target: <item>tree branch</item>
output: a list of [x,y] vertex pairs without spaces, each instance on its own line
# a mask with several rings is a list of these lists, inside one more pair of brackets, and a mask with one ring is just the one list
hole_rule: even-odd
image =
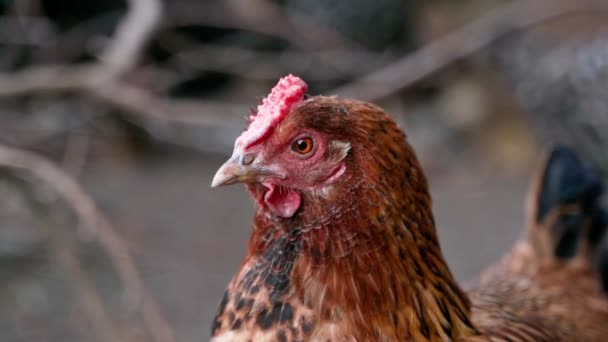
[[70,176],[45,158],[26,151],[6,146],[0,144],[0,166],[27,172],[33,174],[49,187],[53,188],[68,205],[74,210],[81,222],[85,235],[97,240],[105,250],[125,287],[126,297],[143,316],[146,326],[158,342],[171,342],[175,340],[169,324],[165,321],[154,299],[148,295],[142,282],[135,263],[131,257],[127,247],[111,223],[97,208],[94,202]]
[[566,15],[578,13],[593,14],[593,11],[603,11],[608,10],[608,2],[601,0],[583,0],[579,1],[565,0],[551,0],[537,1],[522,0],[512,2],[493,10],[471,23],[454,32],[426,45],[417,51],[362,77],[355,81],[340,87],[330,92],[341,96],[355,98],[366,101],[372,101],[385,97],[413,84],[455,61],[474,53],[512,32]]
[[139,57],[142,49],[147,43],[150,36],[158,25],[161,12],[161,2],[157,0],[129,0],[129,10],[117,28],[115,36],[101,54],[99,62],[73,66],[59,65],[31,67],[19,72],[5,73],[0,73],[0,97],[17,96],[36,92],[79,91],[97,87],[102,83],[111,81],[130,69]]
[[[102,62],[84,65],[35,67],[14,73],[0,73],[0,97],[22,95],[37,92],[51,92],[76,91],[90,94],[114,106],[124,109],[130,113],[152,118],[190,124],[213,125],[231,125],[238,116],[209,114],[218,112],[245,113],[247,108],[236,105],[191,101],[174,100],[158,96],[144,89],[119,81],[118,77],[132,66],[159,19],[160,4],[158,0],[130,0],[131,10],[117,30],[117,36],[102,55]],[[520,0],[500,7],[458,30],[425,46],[416,52],[383,67],[328,93],[371,101],[387,96],[424,78],[455,61],[474,53],[512,32],[566,15],[608,10],[608,3],[602,0],[552,0],[534,1]],[[249,24],[257,22],[249,17]]]

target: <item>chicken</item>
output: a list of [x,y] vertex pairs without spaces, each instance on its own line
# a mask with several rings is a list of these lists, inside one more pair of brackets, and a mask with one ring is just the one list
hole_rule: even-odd
[[354,100],[320,96],[306,97],[307,86],[300,78],[290,75],[281,80],[251,117],[248,128],[237,138],[232,157],[219,169],[212,182],[212,187],[244,182],[256,203],[252,232],[245,259],[223,296],[212,329],[213,341],[587,341],[603,341],[608,334],[608,299],[606,295],[608,267],[608,239],[602,240],[608,219],[600,204],[602,184],[595,170],[585,165],[567,148],[558,148],[548,158],[530,192],[527,234],[500,263],[483,273],[470,291],[466,293],[455,280],[443,257],[437,237],[427,182],[413,150],[392,118],[377,106]]

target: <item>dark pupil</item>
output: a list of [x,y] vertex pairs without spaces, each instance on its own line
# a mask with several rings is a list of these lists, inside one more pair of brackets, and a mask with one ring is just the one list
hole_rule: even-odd
[[298,140],[296,143],[296,148],[300,151],[304,151],[308,149],[308,142],[304,140]]

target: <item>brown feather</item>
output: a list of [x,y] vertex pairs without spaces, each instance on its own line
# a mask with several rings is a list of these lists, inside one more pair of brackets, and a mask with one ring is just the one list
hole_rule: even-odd
[[[526,240],[522,242],[499,264],[482,276],[469,297],[455,281],[442,255],[435,228],[427,182],[413,150],[391,117],[378,107],[367,103],[330,97],[315,97],[294,105],[290,114],[273,130],[277,143],[281,137],[305,128],[320,132],[338,143],[328,150],[326,158],[343,158],[347,171],[330,189],[302,192],[302,207],[293,217],[285,218],[272,215],[259,205],[256,210],[247,256],[228,288],[214,324],[214,340],[297,341],[319,340],[342,341],[559,341],[599,341],[608,334],[608,303],[595,274],[587,266],[564,265],[552,258],[543,261]],[[248,184],[249,189],[254,195],[264,190],[259,184]]]

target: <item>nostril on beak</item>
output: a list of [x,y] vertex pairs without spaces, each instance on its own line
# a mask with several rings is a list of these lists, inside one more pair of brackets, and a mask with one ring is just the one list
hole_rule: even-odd
[[252,153],[244,155],[242,159],[241,160],[241,164],[245,166],[248,165],[249,165],[254,161],[255,157]]

